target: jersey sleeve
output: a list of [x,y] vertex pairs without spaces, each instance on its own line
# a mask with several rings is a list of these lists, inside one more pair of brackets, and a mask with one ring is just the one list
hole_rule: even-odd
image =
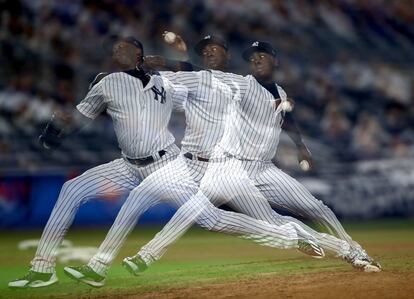
[[179,111],[184,111],[185,104],[188,97],[189,96],[188,89],[185,85],[179,84],[172,84],[171,83],[173,92],[172,95],[173,109]]
[[229,74],[229,75],[226,80],[231,80],[231,84],[236,87],[233,98],[234,101],[240,101],[245,95],[247,91],[248,87],[249,83],[250,85],[249,77],[247,77],[235,74]]
[[183,71],[177,72],[165,71],[161,71],[160,74],[161,76],[166,78],[170,80],[173,84],[176,84],[185,86],[190,94],[196,94],[199,86],[199,82],[200,80],[199,76],[197,72],[191,72]]
[[94,119],[106,109],[107,104],[105,100],[105,96],[103,90],[103,81],[100,82],[92,86],[91,88],[83,100],[76,106],[77,110],[85,116],[89,118]]
[[102,73],[98,73],[95,77],[93,81],[89,84],[89,86],[88,90],[92,89],[92,87],[98,83],[105,77],[110,74],[106,72],[100,72]]

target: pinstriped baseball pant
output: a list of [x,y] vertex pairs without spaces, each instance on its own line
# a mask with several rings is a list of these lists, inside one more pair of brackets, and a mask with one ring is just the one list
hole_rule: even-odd
[[138,185],[149,175],[175,158],[179,151],[177,145],[172,145],[166,149],[168,153],[157,161],[145,167],[138,167],[131,164],[123,159],[117,159],[113,161],[93,168],[88,170],[81,175],[64,183],[52,212],[44,229],[34,258],[31,262],[31,269],[38,272],[51,273],[54,271],[57,252],[66,233],[71,225],[80,206],[91,199],[119,198],[121,196],[126,195]]
[[[209,201],[202,193],[198,193],[199,185],[206,171],[210,164],[204,162],[192,161],[180,156],[174,161],[151,175],[136,189],[132,193],[123,206],[115,222],[95,256],[91,260],[88,265],[101,275],[105,275],[107,270],[129,233],[133,228],[140,215],[151,206],[161,201],[177,201],[179,198],[190,201],[183,205],[166,226],[152,241],[142,248],[139,253],[144,260],[149,263],[160,258],[170,244],[176,240],[195,222],[203,227],[211,230],[228,232],[229,224],[225,225],[216,219],[223,219],[220,213],[228,213],[221,210],[213,209]],[[208,179],[212,184],[214,190],[219,188],[225,191],[222,195],[209,192],[209,196],[213,199],[214,204],[219,205],[230,199],[229,204],[237,210],[257,218],[279,226],[296,223],[302,227],[294,226],[303,237],[308,237],[307,232],[315,236],[324,248],[340,256],[347,244],[329,235],[320,234],[294,218],[282,216],[273,211],[268,202],[254,186],[248,176],[240,176],[240,173],[246,174],[246,172],[233,173],[236,168],[223,166],[223,169],[210,169],[209,172],[212,178]],[[271,239],[267,246],[281,247],[277,239]],[[262,236],[267,233],[260,229],[256,231],[244,231],[248,235],[257,232]],[[210,181],[213,178],[217,178],[217,182]],[[240,229],[236,229],[235,233],[240,233]],[[261,242],[261,236],[256,241]],[[245,218],[252,225],[252,221]],[[268,226],[262,223],[263,228]],[[305,232],[300,228],[305,227]]]
[[181,200],[183,204],[179,210],[185,212],[175,214],[165,228],[156,237],[157,242],[156,247],[161,252],[153,255],[141,255],[149,263],[163,254],[170,241],[178,239],[194,222],[207,229],[232,234],[261,236],[269,238],[265,245],[280,248],[297,248],[297,233],[293,225],[288,223],[278,226],[272,225],[266,222],[254,219],[245,215],[226,211],[217,208],[204,196],[198,193],[200,182],[208,166],[207,162],[193,161],[180,155],[176,160],[146,178],[139,187],[133,190],[121,209],[114,223],[100,247],[97,253],[88,264],[93,270],[102,275],[106,275],[107,270],[129,233],[134,227],[140,215],[150,207],[162,201],[177,202]]
[[[326,250],[339,256],[342,256],[348,253],[349,247],[356,244],[346,232],[335,215],[330,208],[321,201],[312,196],[310,192],[299,182],[285,173],[274,165],[271,161],[241,161],[236,159],[232,159],[227,162],[225,173],[220,166],[214,172],[212,169],[211,173],[222,173],[222,181],[215,176],[210,177],[206,185],[211,197],[215,197],[222,196],[219,190],[227,190],[229,185],[235,184],[234,181],[239,181],[244,180],[255,187],[250,189],[252,195],[234,196],[226,194],[232,198],[228,203],[231,207],[239,211],[255,218],[279,225],[289,222],[293,222],[298,224],[316,239],[318,243]],[[281,210],[289,211],[293,214],[307,219],[312,221],[328,230],[330,234],[317,232],[294,217],[283,216],[274,211],[271,206]],[[262,196],[253,196],[258,190]]]
[[[311,236],[315,238],[320,245],[325,249],[339,256],[345,255],[349,249],[349,244],[345,241],[339,239],[327,234],[318,233],[295,218],[280,215],[273,210],[268,202],[274,199],[270,196],[265,187],[274,182],[253,180],[259,178],[259,174],[265,174],[265,178],[274,174],[267,172],[277,169],[271,162],[267,163],[247,161],[241,161],[234,159],[229,159],[225,162],[221,163],[209,163],[208,169],[205,174],[201,182],[200,191],[193,198],[180,208],[171,220],[155,238],[141,248],[138,254],[148,263],[161,258],[168,246],[178,239],[191,225],[191,220],[196,218],[200,213],[199,209],[209,209],[208,205],[203,199],[205,194],[214,204],[219,205],[225,203],[229,204],[236,210],[258,219],[266,221],[272,224],[279,225],[290,224],[295,223],[295,227],[299,236],[305,238]],[[260,242],[263,238],[256,239]],[[249,236],[242,236],[249,238]]]

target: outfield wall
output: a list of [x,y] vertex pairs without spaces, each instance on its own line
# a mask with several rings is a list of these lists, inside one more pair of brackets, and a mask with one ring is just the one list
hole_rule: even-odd
[[[20,174],[0,177],[0,228],[7,228],[14,227],[19,228],[43,227],[44,226],[52,210],[64,182],[72,177],[73,175],[53,173],[55,174],[29,175],[24,175]],[[76,216],[74,224],[82,226],[91,225],[108,225],[114,220],[125,198],[105,198],[107,199],[91,200],[82,206]],[[156,207],[151,209],[141,217],[140,223],[151,224],[157,224],[167,221],[175,211],[170,205],[162,204]]]
[[[414,216],[414,159],[408,159],[400,160],[395,159],[346,164],[346,170],[340,165],[332,165],[329,170],[300,177],[299,180],[317,197],[321,199],[333,209],[341,218],[354,219],[369,219],[387,217],[407,217]],[[34,227],[41,227],[45,224],[57,198],[61,187],[65,181],[76,176],[81,172],[65,171],[51,171],[42,173],[30,174],[18,173],[0,176],[0,227],[19,227],[23,228]],[[106,225],[112,222],[125,198],[108,198],[97,200],[92,200],[82,206],[75,220],[75,225]],[[148,211],[141,219],[139,223],[158,224],[167,221],[174,211],[173,207],[163,204]]]

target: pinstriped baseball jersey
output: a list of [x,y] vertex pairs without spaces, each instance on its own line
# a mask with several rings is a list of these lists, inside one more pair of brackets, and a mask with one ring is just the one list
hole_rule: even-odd
[[122,154],[130,158],[138,158],[152,155],[165,148],[173,144],[175,140],[173,136],[167,128],[173,105],[172,98],[177,98],[173,101],[179,102],[183,102],[187,95],[187,88],[172,84],[169,80],[158,75],[153,75],[145,88],[141,80],[129,74],[122,72],[116,72],[108,75],[92,87],[84,99],[77,105],[77,109],[86,116],[93,119],[97,117],[102,111],[106,110],[113,120],[114,128]]
[[[236,101],[226,123],[225,131],[218,147],[218,153],[222,152],[230,154],[242,160],[253,160],[266,161],[270,160],[275,156],[281,131],[281,126],[283,122],[283,113],[280,108],[274,109],[275,97],[261,85],[253,76],[249,75],[245,77],[248,83],[248,89],[238,97],[235,98]],[[277,86],[278,93],[282,101],[286,100],[287,96],[283,89],[279,86]]]
[[227,117],[229,106],[234,97],[238,97],[247,86],[247,82],[242,76],[234,74],[213,70],[205,70],[196,72],[161,72],[162,76],[167,78],[174,83],[185,85],[188,89],[188,99],[184,102],[176,104],[185,110],[186,120],[186,129],[184,138],[182,141],[182,152],[192,152],[204,157],[209,157],[222,136],[224,131],[224,125]]

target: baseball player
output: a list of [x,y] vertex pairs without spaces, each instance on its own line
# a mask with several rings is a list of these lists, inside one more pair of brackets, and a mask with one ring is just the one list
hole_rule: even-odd
[[[141,69],[143,50],[141,43],[132,37],[116,40],[113,49],[113,58],[121,70],[107,75],[100,75],[91,88],[84,100],[77,106],[77,110],[87,118],[93,119],[105,110],[113,119],[114,127],[122,153],[122,158],[94,168],[76,178],[65,183],[42,235],[36,255],[32,262],[32,268],[25,276],[9,283],[10,288],[43,287],[56,283],[58,279],[55,273],[56,252],[80,205],[91,198],[120,196],[128,194],[150,174],[175,157],[178,152],[172,134],[168,131],[167,126],[174,102],[181,103],[186,99],[188,93],[185,87],[174,85],[167,79],[156,75],[150,76]],[[209,228],[234,234],[255,234],[275,237],[268,244],[275,247],[286,248],[296,247],[298,240],[298,236],[294,227],[289,224],[279,227],[243,215],[214,208],[200,224]],[[46,148],[51,148],[57,145],[68,129],[60,127],[62,120],[53,118],[40,138],[41,144]],[[64,272],[71,277],[95,286],[102,286],[106,279],[92,271],[88,272],[89,268],[81,269],[72,269],[68,267]],[[312,252],[311,244],[318,250],[318,245],[303,242],[305,251]],[[178,207],[184,203],[183,198],[173,198],[172,202]],[[87,277],[79,276],[78,270],[87,272]]]
[[[112,118],[117,139],[122,152],[122,157],[106,164],[100,165],[65,183],[41,237],[36,254],[31,263],[31,269],[24,277],[10,282],[8,287],[19,288],[30,287],[34,288],[48,286],[58,281],[55,271],[56,254],[66,232],[70,226],[79,207],[92,198],[111,198],[126,195],[138,185],[144,178],[170,161],[179,153],[179,149],[174,143],[175,139],[167,128],[173,104],[172,99],[183,101],[179,97],[185,98],[187,94],[186,89],[175,86],[166,79],[156,75],[150,76],[140,68],[143,61],[143,48],[141,43],[132,37],[118,39],[114,41],[112,57],[118,71],[108,74],[101,74],[94,80],[87,95],[76,107],[76,112],[86,123],[94,119],[105,110]],[[49,149],[57,146],[65,135],[74,130],[73,126],[65,125],[65,119],[54,115],[39,139],[43,147]]]
[[[196,209],[203,208],[203,203],[209,208],[202,195],[206,195],[214,201],[223,198],[238,209],[247,214],[272,223],[282,223],[286,221],[299,222],[289,217],[281,217],[270,208],[269,202],[273,205],[322,224],[337,234],[344,241],[340,242],[332,236],[325,234],[314,235],[318,243],[323,244],[357,268],[369,272],[377,272],[381,270],[380,265],[371,259],[366,253],[345,231],[332,211],[320,201],[315,199],[301,184],[284,173],[271,163],[270,159],[275,155],[284,114],[281,108],[287,97],[282,88],[274,83],[273,72],[277,62],[274,50],[269,43],[256,42],[242,54],[245,59],[251,61],[251,66],[254,76],[246,76],[249,83],[248,91],[241,95],[228,119],[224,135],[216,149],[215,158],[225,159],[225,163],[209,163],[209,168],[201,182],[201,189],[193,199],[182,206],[160,233],[134,256],[124,260],[124,264],[135,274],[145,269],[151,262],[160,258],[168,246],[184,233],[198,214]],[[300,139],[295,139],[302,151],[307,151]]]
[[[221,71],[225,69],[228,61],[227,47],[221,39],[211,36],[204,39],[196,46],[198,53],[204,57],[204,64],[208,71],[190,72],[161,72],[161,76],[169,78],[173,82],[185,85],[188,89],[188,99],[183,103],[186,119],[186,131],[182,144],[181,155],[175,160],[146,178],[139,187],[133,190],[121,209],[114,223],[97,253],[86,266],[76,267],[66,267],[65,272],[71,277],[93,286],[97,286],[97,278],[106,277],[107,270],[129,233],[134,227],[140,215],[150,207],[163,200],[175,201],[181,199],[188,200],[198,191],[200,182],[208,166],[211,155],[218,141],[222,138],[224,123],[227,117],[228,107],[234,97],[245,91],[243,85],[248,82],[240,76],[234,75],[234,81],[227,79],[229,75]],[[298,248],[302,251],[313,256],[323,256],[323,250],[313,243],[310,235],[303,230],[285,222],[278,228],[283,232],[276,238],[265,238],[274,236],[275,227],[264,222],[242,215],[237,215],[243,222],[234,227],[234,233],[240,232],[241,224],[251,229],[243,231],[248,235],[253,236],[252,239],[265,245],[281,248]],[[224,231],[218,220],[223,219],[223,211],[214,207],[207,198],[203,198],[202,206],[208,205],[207,209],[199,208],[193,204],[191,212],[197,213],[194,221],[211,230]],[[134,262],[125,261],[125,265],[134,267]],[[289,239],[281,234],[292,235],[295,240]],[[151,260],[142,261],[142,265],[150,264]],[[99,283],[103,284],[101,279]]]

